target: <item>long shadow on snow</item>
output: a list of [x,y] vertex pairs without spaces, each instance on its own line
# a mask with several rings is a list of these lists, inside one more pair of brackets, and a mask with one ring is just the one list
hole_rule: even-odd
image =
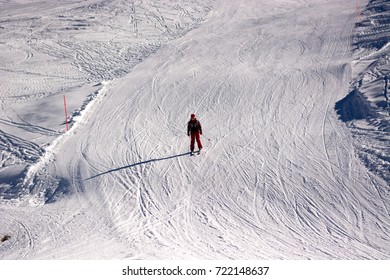
[[188,152],[180,154],[166,157],[162,158],[154,159],[152,159],[140,162],[125,166],[109,170],[99,174],[93,176],[89,178],[85,179],[85,181],[98,177],[104,175],[121,170],[133,167],[140,165],[154,162],[171,159],[174,158],[182,157],[183,156],[191,154]]

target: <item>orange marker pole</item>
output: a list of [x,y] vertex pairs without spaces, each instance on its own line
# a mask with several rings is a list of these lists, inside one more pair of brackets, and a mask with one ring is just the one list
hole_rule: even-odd
[[358,14],[358,18],[360,22],[361,23],[362,23],[360,11],[358,4],[358,2],[356,2],[356,7]]

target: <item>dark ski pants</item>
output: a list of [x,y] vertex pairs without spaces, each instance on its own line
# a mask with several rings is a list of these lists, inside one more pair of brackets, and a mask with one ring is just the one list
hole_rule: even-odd
[[195,143],[195,139],[197,143],[199,149],[202,149],[202,144],[200,138],[200,132],[192,132],[191,135],[191,139],[190,150],[193,151],[194,149]]

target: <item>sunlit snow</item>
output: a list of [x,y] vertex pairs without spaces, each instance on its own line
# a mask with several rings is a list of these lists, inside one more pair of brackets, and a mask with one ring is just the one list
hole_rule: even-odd
[[[251,0],[231,1],[185,0],[134,1],[114,0],[60,1],[0,0],[0,239],[0,259],[335,259],[386,259],[390,257],[389,110],[384,90],[384,77],[390,73],[389,42],[390,5],[384,1],[360,1],[361,24],[356,9],[356,1],[300,0]],[[186,125],[191,113],[196,113],[202,124],[204,153],[190,157]],[[65,131],[63,96],[66,96],[70,129]]]

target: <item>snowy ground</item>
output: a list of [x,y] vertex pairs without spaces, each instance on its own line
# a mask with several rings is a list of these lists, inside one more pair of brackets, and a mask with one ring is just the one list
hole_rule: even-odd
[[[364,20],[358,24],[355,34],[353,42],[356,54],[356,58],[352,63],[354,71],[351,93],[356,93],[357,98],[350,94],[345,98],[350,100],[346,106],[349,113],[346,120],[353,132],[356,149],[359,156],[370,170],[390,183],[390,99],[389,101],[390,84],[390,2],[381,0],[372,0],[369,4],[364,12]],[[388,80],[386,89],[386,79]],[[339,102],[343,103],[345,99]]]
[[[0,1],[1,112],[0,123],[1,166],[0,177],[0,237],[8,234],[11,238],[0,244],[0,259],[158,259],[162,258],[251,259],[388,259],[390,255],[390,200],[388,178],[379,174],[386,165],[363,162],[357,145],[376,145],[378,139],[358,138],[350,128],[363,122],[355,119],[341,119],[334,108],[356,85],[362,92],[366,83],[359,83],[359,75],[364,75],[362,52],[369,52],[363,41],[354,41],[366,26],[354,27],[358,20],[355,1],[317,0],[207,1],[203,0],[142,2],[134,1],[47,1],[18,5],[13,1]],[[189,158],[186,122],[191,112],[196,112],[203,125],[205,153]],[[70,112],[75,111],[71,130],[64,134],[63,95],[67,96]],[[375,151],[388,152],[388,138],[383,138],[384,151],[375,146]],[[359,1],[362,8],[367,1]]]

